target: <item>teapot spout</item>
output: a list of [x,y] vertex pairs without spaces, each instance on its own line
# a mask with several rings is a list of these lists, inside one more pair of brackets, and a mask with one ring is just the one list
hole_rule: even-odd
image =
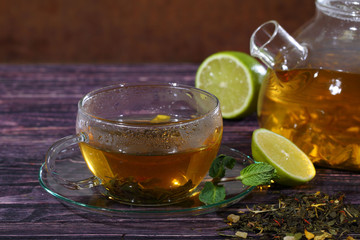
[[284,30],[276,21],[272,20],[265,23],[258,27],[252,35],[250,41],[250,54],[253,56],[258,58],[268,67],[275,70],[287,70],[295,68],[303,65],[306,60],[308,52],[307,48],[298,43],[295,39]]

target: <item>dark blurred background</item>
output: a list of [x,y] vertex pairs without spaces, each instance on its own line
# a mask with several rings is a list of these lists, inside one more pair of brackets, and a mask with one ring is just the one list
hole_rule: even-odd
[[213,53],[224,50],[233,50],[249,52],[249,39],[253,31],[263,22],[273,19],[278,20],[281,25],[291,33],[312,17],[315,13],[315,0],[0,0],[0,63],[132,63],[155,62],[200,62]]

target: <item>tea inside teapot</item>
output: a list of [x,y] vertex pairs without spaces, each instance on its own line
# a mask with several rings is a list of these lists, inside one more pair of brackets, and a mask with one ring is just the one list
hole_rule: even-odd
[[359,56],[360,48],[360,13],[358,9],[360,2],[351,1],[316,0],[317,12],[313,20],[309,22],[297,31],[293,37],[286,33],[276,21],[271,21],[264,24],[257,29],[251,38],[251,54],[259,58],[269,67],[267,75],[263,81],[258,100],[258,117],[260,126],[278,133],[290,139],[306,153],[315,164],[322,166],[360,171],[360,60]]

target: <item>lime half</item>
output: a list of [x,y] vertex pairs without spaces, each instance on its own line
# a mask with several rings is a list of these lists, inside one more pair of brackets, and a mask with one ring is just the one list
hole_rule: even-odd
[[223,118],[230,119],[244,117],[252,113],[256,110],[257,98],[261,82],[267,70],[254,58],[245,53],[233,51],[217,52],[205,59],[199,67],[196,75],[195,84],[196,87],[207,91],[218,97],[220,104]]
[[313,179],[316,173],[315,168],[313,164],[306,154],[288,139],[267,129],[261,128],[253,132],[251,148],[252,148],[252,154],[255,161],[266,162],[272,165],[277,171],[278,177],[275,181],[281,184],[292,186],[303,184]]

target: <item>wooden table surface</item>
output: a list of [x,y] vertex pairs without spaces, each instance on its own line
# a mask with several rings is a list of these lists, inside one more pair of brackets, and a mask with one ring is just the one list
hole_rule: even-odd
[[[74,133],[77,104],[78,100],[89,91],[105,86],[118,83],[140,81],[173,82],[194,85],[194,78],[198,65],[194,64],[154,64],[132,65],[0,65],[0,234],[0,239],[208,239],[225,239],[218,235],[217,229],[226,226],[223,220],[229,214],[257,203],[276,203],[280,194],[291,194],[299,192],[312,193],[320,191],[330,194],[344,192],[349,203],[360,204],[360,173],[317,168],[317,177],[308,184],[293,188],[276,186],[265,189],[257,188],[239,203],[212,213],[196,216],[170,217],[163,219],[148,219],[112,217],[94,213],[85,212],[63,204],[47,192],[39,185],[38,174],[46,153],[51,144],[60,138]],[[224,129],[223,144],[237,149],[249,155],[252,131],[258,128],[255,114],[242,120],[224,121]]]

